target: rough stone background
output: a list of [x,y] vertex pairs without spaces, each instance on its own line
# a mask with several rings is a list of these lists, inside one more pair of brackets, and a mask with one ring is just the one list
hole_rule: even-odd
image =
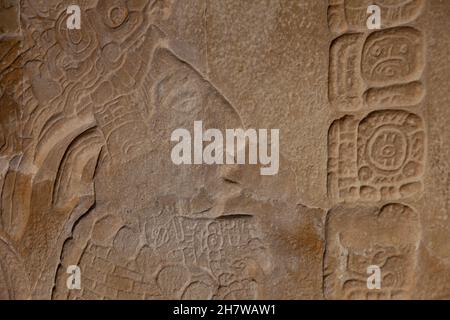
[[[0,299],[295,299],[450,299],[450,132],[448,124],[450,117],[450,0],[94,0],[0,0]],[[257,165],[177,166],[170,161],[170,133],[177,128],[192,129],[195,120],[202,120],[206,128],[280,128],[280,172],[274,176],[261,176]],[[369,3],[381,6],[382,30],[368,30],[365,25]],[[366,267],[374,264],[381,267],[382,289],[368,291]],[[81,30],[68,30],[66,8],[73,3],[81,7]],[[67,290],[68,265],[81,267],[81,290]]]

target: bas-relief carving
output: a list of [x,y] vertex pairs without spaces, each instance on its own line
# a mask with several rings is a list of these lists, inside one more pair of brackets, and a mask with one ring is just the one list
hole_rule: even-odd
[[370,86],[376,86],[393,84],[398,83],[405,83],[419,79],[425,65],[423,49],[424,45],[421,33],[415,29],[408,27],[391,29],[379,31],[370,35],[365,42],[362,53],[362,76]]
[[[22,17],[24,24],[30,27],[30,33],[25,33],[25,44],[21,49],[27,52],[20,66],[24,72],[16,80],[23,80],[22,96],[13,98],[24,104],[24,111],[12,127],[9,122],[2,131],[4,155],[13,147],[10,131],[20,130],[23,146],[10,161],[3,161],[2,174],[4,178],[2,216],[11,248],[17,247],[21,263],[20,268],[26,269],[30,277],[26,286],[35,288],[33,292],[21,290],[26,297],[47,297],[52,287],[52,273],[59,272],[63,285],[53,291],[53,297],[59,297],[67,276],[62,268],[56,269],[59,260],[74,254],[68,246],[76,241],[69,238],[74,222],[78,225],[102,206],[96,202],[94,179],[97,170],[113,171],[139,157],[153,154],[148,160],[157,165],[161,161],[153,155],[169,154],[170,145],[167,139],[173,129],[191,125],[194,120],[205,118],[205,125],[217,128],[239,128],[242,124],[234,110],[215,88],[187,63],[181,60],[167,47],[164,33],[149,23],[152,12],[159,7],[146,1],[101,3],[95,8],[87,8],[82,30],[67,30],[64,21],[65,13],[62,3],[54,2],[39,6],[29,1],[24,6]],[[221,218],[220,206],[211,217],[192,217],[167,211],[160,220],[154,218],[148,203],[143,203],[139,212],[141,218],[147,213],[151,219],[138,226],[120,222],[120,217],[113,215],[104,218],[94,225],[92,243],[110,233],[112,256],[99,256],[89,264],[88,256],[107,249],[104,240],[101,245],[87,244],[79,261],[86,286],[79,296],[83,298],[96,297],[114,297],[169,298],[257,298],[260,264],[270,264],[267,256],[260,253],[264,248],[258,227],[251,216],[236,214]],[[100,264],[118,264],[103,285],[113,286],[101,294],[100,283],[94,288],[89,287],[89,274]],[[10,271],[2,267],[2,296],[14,299],[15,284],[8,278]],[[190,207],[201,212],[209,209],[209,196],[201,193],[190,198]],[[148,246],[140,246],[139,267],[130,267],[127,260],[141,242],[140,236],[148,238]],[[127,277],[118,274],[121,266],[126,270],[137,273],[142,279],[132,287],[124,287]],[[151,274],[145,261],[154,259],[155,249],[159,258],[166,260]],[[13,121],[16,113],[5,110],[4,120]],[[196,183],[195,176],[180,177],[186,183]],[[169,226],[176,224],[182,229],[182,238]],[[174,172],[174,167],[163,163],[160,169]],[[116,230],[104,221],[112,221],[121,226]],[[114,194],[109,200],[119,202],[121,198]],[[44,32],[38,29],[46,25],[52,26]],[[40,23],[34,23],[35,16],[43,18]],[[165,186],[175,184],[170,180]],[[126,219],[133,219],[131,212]],[[4,94],[1,99],[10,99]]]
[[361,34],[346,34],[333,41],[330,48],[329,83],[329,97],[330,101],[336,108],[346,110],[352,110],[359,109],[362,103],[362,99],[361,95],[363,88],[363,83],[361,80],[361,70],[360,72],[361,58],[360,50],[362,39]]
[[425,65],[423,36],[419,31],[411,27],[398,27],[391,29],[376,31],[367,36],[361,33],[355,33],[345,34],[333,40],[330,49],[329,80],[329,99],[332,107],[340,111],[357,111],[363,109],[376,109],[400,107],[412,107],[418,105],[424,97],[425,90],[420,79]]
[[[204,118],[209,126],[217,128],[240,126],[240,121],[232,108],[214,88],[193,69],[179,59],[168,49],[155,44],[156,38],[148,37],[140,44],[140,48],[147,48],[150,54],[148,69],[138,68],[143,75],[132,78],[142,83],[135,85],[136,101],[143,101],[146,109],[140,109],[127,101],[113,100],[111,107],[99,109],[97,122],[106,139],[104,171],[111,170],[124,178],[110,190],[111,194],[99,191],[98,198],[115,204],[105,207],[107,212],[116,211],[120,215],[106,217],[116,228],[100,227],[106,222],[97,222],[92,229],[92,238],[85,246],[78,260],[66,262],[78,264],[84,271],[82,281],[93,284],[79,293],[69,293],[69,298],[218,298],[256,298],[258,288],[256,280],[261,277],[260,263],[267,263],[268,256],[261,253],[264,247],[252,217],[238,213],[222,217],[221,204],[229,196],[215,194],[214,187],[220,192],[226,191],[223,187],[211,186],[194,193],[196,187],[183,190],[182,185],[201,185],[205,171],[199,167],[186,174],[176,175],[179,168],[157,158],[162,154],[170,155],[170,145],[165,138],[176,128],[190,126],[195,119]],[[142,130],[133,130],[140,122],[149,134],[133,137],[132,142],[143,148],[133,153],[120,137],[135,133],[142,134]],[[148,198],[149,189],[153,193],[162,193],[164,188],[179,188],[177,197]],[[58,299],[66,293],[64,267],[60,269],[61,284],[53,294]],[[112,274],[99,275],[101,262],[112,266]],[[117,275],[115,270],[125,268],[133,277],[134,284],[130,283],[129,276]],[[137,180],[127,179],[132,171],[146,178]],[[136,195],[131,195],[132,201],[126,199],[129,188],[137,188]],[[164,181],[153,187],[157,174],[161,174]],[[90,214],[94,215],[104,208],[100,203]],[[217,169],[212,169],[211,178],[218,174]],[[104,251],[102,256],[97,256],[96,250]],[[185,201],[179,199],[187,193]],[[121,221],[134,220],[132,224]],[[98,96],[94,90],[92,97]]]
[[370,108],[376,108],[380,106],[384,106],[385,108],[406,107],[415,105],[422,101],[425,95],[425,89],[421,82],[416,81],[406,84],[401,84],[378,88],[372,88],[367,90],[364,95],[364,99],[369,107]]
[[30,291],[30,285],[28,281],[28,275],[24,267],[22,258],[13,246],[11,241],[6,234],[0,233],[0,300],[24,299],[28,298]]
[[0,3],[0,34],[8,36],[12,36],[16,35],[20,32],[19,15],[19,6],[18,1],[14,0],[2,0]]
[[329,158],[328,163],[328,194],[335,202],[352,202],[357,201],[374,202],[382,200],[397,200],[419,195],[423,188],[422,178],[424,173],[426,154],[426,145],[425,130],[423,121],[418,115],[404,111],[396,110],[379,110],[371,113],[362,119],[351,116],[346,116],[333,122],[329,130],[328,141]]
[[[150,136],[144,120],[149,118],[148,110],[140,109],[154,101],[145,100],[147,92],[143,87],[152,84],[153,80],[149,79],[147,70],[153,48],[164,41],[156,29],[149,29],[148,16],[143,14],[149,4],[145,1],[127,2],[118,1],[99,4],[98,8],[86,10],[87,19],[83,19],[83,28],[79,30],[66,30],[65,25],[65,13],[63,4],[54,2],[38,6],[33,1],[25,2],[22,17],[24,24],[30,26],[30,33],[25,33],[22,49],[14,41],[3,42],[2,83],[7,85],[2,91],[2,115],[2,203],[2,228],[8,236],[8,245],[17,249],[31,278],[28,286],[39,288],[32,294],[43,297],[51,287],[42,273],[51,272],[63,241],[67,237],[74,222],[95,203],[93,179],[96,168],[108,157],[119,162],[136,155],[145,147],[145,139]],[[33,19],[37,17],[44,17],[42,24],[35,24]],[[19,50],[27,51],[22,60],[18,60]],[[47,29],[33,31],[48,23],[52,28]],[[2,283],[11,283],[7,291],[15,290],[13,284],[6,279]],[[24,72],[9,80],[18,68]],[[125,141],[118,139],[117,132],[130,139]],[[19,118],[17,114],[21,102],[24,106]],[[12,90],[22,80],[20,90]],[[14,147],[15,140],[19,140],[20,147]],[[160,39],[152,38],[157,33]],[[104,91],[114,87],[112,92]]]
[[367,31],[366,23],[368,16],[367,9],[369,5],[378,5],[381,10],[381,27],[384,28],[399,26],[414,21],[423,11],[425,4],[425,0],[329,0],[328,15],[328,22],[330,30],[334,33],[341,33]]
[[[394,1],[330,0],[328,11],[329,28],[337,37],[331,42],[329,72],[329,103],[336,111],[348,114],[332,122],[328,132],[328,195],[336,206],[328,212],[326,227],[326,253],[324,263],[324,295],[330,299],[408,299],[425,295],[414,290],[426,287],[424,281],[416,285],[416,279],[432,279],[418,270],[428,263],[424,259],[424,250],[419,248],[422,221],[414,209],[407,205],[389,202],[393,200],[406,200],[423,209],[424,177],[427,164],[427,138],[426,125],[418,109],[426,109],[421,103],[427,93],[422,78],[425,67],[425,54],[424,33],[412,25],[424,9],[425,1],[405,0]],[[365,25],[368,17],[366,10],[369,3],[381,7],[382,30],[368,30]],[[368,277],[366,270],[371,264],[381,267],[381,290],[370,290],[366,284]],[[386,204],[380,208],[371,208],[369,203]],[[352,207],[338,203],[353,203]]]
[[[68,292],[65,285],[64,267],[57,280],[57,286],[54,292],[54,298],[61,298],[68,294],[70,298],[93,298],[98,299],[132,297],[140,299],[181,299],[230,299],[234,298],[253,299],[258,296],[258,282],[264,274],[264,264],[267,264],[267,253],[259,231],[251,216],[218,217],[214,219],[183,216],[176,209],[175,197],[155,200],[158,208],[148,209],[142,216],[142,222],[137,225],[127,225],[119,217],[111,215],[102,218],[94,224],[90,238],[81,250],[73,240],[73,245],[64,247],[70,258],[77,250],[80,267],[84,270],[82,280],[86,285],[81,292]],[[115,227],[101,230],[104,223],[110,223]]]
[[[326,252],[324,260],[324,292],[326,297],[330,299],[404,299],[411,298],[411,293],[415,283],[417,259],[417,250],[419,246],[421,234],[418,214],[411,208],[405,205],[397,203],[392,203],[384,206],[380,209],[361,207],[352,208],[338,207],[328,212],[326,227]],[[378,265],[381,270],[381,290],[372,290],[367,288],[367,268],[372,265]]]
[[[415,26],[408,26],[423,12],[424,0],[377,1],[385,18],[382,30],[368,33],[365,27],[367,1],[330,0],[329,25],[335,37],[330,47],[328,88],[331,107],[346,113],[331,124],[328,134],[328,195],[336,206],[329,211],[325,223],[321,220],[324,210],[286,205],[285,195],[290,193],[285,177],[273,186],[253,178],[243,183],[239,170],[226,176],[227,167],[182,169],[160,159],[170,153],[169,132],[180,127],[190,128],[194,120],[202,119],[206,127],[225,129],[245,126],[235,108],[220,92],[220,88],[172,50],[168,36],[152,22],[170,16],[170,5],[148,0],[133,1],[83,2],[82,30],[66,30],[65,4],[61,1],[23,0],[21,7],[21,34],[17,33],[18,21],[0,20],[0,31],[9,36],[0,40],[0,182],[1,201],[0,224],[0,299],[40,298],[71,299],[245,299],[282,297],[295,298],[410,298],[416,282],[417,249],[422,236],[417,211],[410,205],[391,202],[419,199],[423,192],[427,150],[426,127],[422,113],[417,107],[427,94],[422,77],[425,66],[424,33]],[[379,264],[382,270],[383,289],[378,293],[365,288],[368,264]],[[72,264],[80,265],[82,272],[82,291],[68,291],[66,267]],[[0,7],[14,11],[17,7],[15,1],[2,1]],[[315,266],[320,265],[325,251],[323,277]],[[284,193],[277,201],[266,195]],[[358,207],[338,206],[348,202],[357,203]],[[265,190],[258,194],[251,187]],[[279,293],[280,285],[289,290]]]

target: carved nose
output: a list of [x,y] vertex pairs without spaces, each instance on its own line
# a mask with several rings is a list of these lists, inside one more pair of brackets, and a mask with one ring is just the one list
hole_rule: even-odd
[[389,46],[388,49],[388,54],[386,55],[390,56],[391,55],[393,50],[393,46]]

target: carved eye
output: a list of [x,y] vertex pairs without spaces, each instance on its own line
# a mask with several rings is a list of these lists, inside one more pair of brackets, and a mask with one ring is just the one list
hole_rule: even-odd
[[380,46],[377,45],[375,46],[371,49],[371,55],[377,57],[378,57],[382,54],[383,50]]
[[98,10],[102,17],[104,23],[109,27],[114,29],[119,27],[126,22],[129,14],[127,5],[124,0],[109,0],[107,1],[99,1],[97,5]]
[[115,28],[121,25],[126,19],[128,15],[128,11],[126,7],[124,6],[117,6],[111,8],[108,13],[109,23],[111,27]]
[[207,241],[208,246],[210,250],[215,251],[219,250],[221,248],[222,244],[221,238],[216,234],[212,234],[208,236]]
[[406,44],[402,44],[404,45],[401,45],[399,51],[401,52],[399,53],[406,54],[408,51],[408,45]]

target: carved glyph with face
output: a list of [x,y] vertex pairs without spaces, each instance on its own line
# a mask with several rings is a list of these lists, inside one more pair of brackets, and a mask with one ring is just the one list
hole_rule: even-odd
[[418,79],[424,68],[424,62],[423,43],[421,35],[417,30],[407,27],[381,31],[371,34],[367,39],[364,46],[362,54],[362,75],[369,85],[386,85],[412,81]]

